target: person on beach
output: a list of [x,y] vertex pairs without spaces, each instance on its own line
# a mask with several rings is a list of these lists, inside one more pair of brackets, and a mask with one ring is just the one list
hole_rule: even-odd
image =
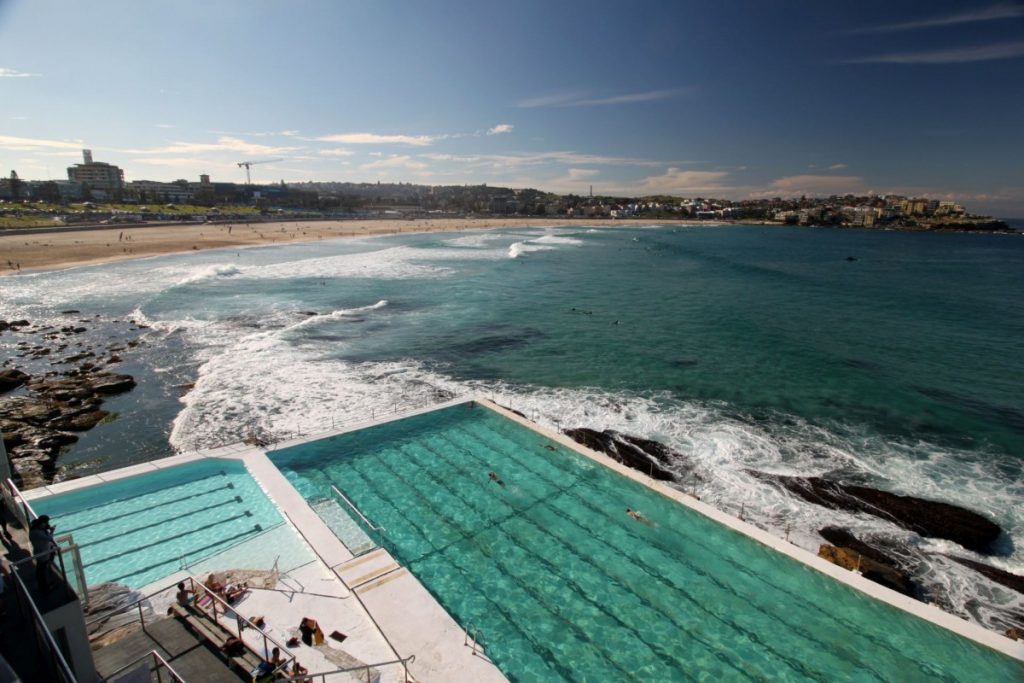
[[53,537],[54,527],[49,524],[50,518],[45,514],[32,521],[30,526],[29,537],[35,559],[36,578],[39,590],[43,593],[48,592],[50,588],[49,581],[49,569],[55,552],[57,548],[56,543]]
[[506,485],[498,476],[493,470],[489,474],[489,480],[494,482],[503,487]]

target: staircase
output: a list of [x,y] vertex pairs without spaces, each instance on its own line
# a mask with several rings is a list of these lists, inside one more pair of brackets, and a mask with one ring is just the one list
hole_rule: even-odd
[[342,542],[354,556],[358,556],[376,547],[377,543],[372,540],[338,503],[335,499],[329,498],[315,502],[311,506],[321,519]]

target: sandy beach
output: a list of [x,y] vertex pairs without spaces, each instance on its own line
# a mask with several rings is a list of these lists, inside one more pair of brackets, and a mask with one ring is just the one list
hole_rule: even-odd
[[[185,225],[150,225],[137,227],[105,226],[90,230],[54,228],[32,234],[10,235],[0,231],[0,275],[11,275],[31,271],[55,269],[197,250],[232,248],[413,232],[443,232],[512,227],[547,227],[571,224],[612,226],[630,224],[652,224],[651,220],[566,219],[561,218],[442,218],[438,219],[385,219],[318,221],[244,222]],[[660,224],[674,221],[656,221]]]

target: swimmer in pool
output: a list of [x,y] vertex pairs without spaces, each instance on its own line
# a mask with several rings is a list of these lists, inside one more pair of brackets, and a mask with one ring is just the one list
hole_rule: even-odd
[[641,512],[627,508],[626,510],[627,514],[633,519],[642,523],[648,526],[654,526],[653,522],[644,516]]
[[503,487],[506,485],[497,475],[494,471],[490,471],[488,476],[491,482],[492,481]]

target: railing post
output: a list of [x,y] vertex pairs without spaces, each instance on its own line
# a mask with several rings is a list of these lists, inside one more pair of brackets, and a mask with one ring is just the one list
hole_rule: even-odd
[[157,682],[162,683],[162,678],[161,667],[160,663],[157,658],[155,652],[153,652],[153,656],[154,666],[156,672]]
[[146,626],[144,618],[144,615],[141,602],[139,602],[137,606],[139,611],[140,619],[141,624],[143,632],[146,632]]

